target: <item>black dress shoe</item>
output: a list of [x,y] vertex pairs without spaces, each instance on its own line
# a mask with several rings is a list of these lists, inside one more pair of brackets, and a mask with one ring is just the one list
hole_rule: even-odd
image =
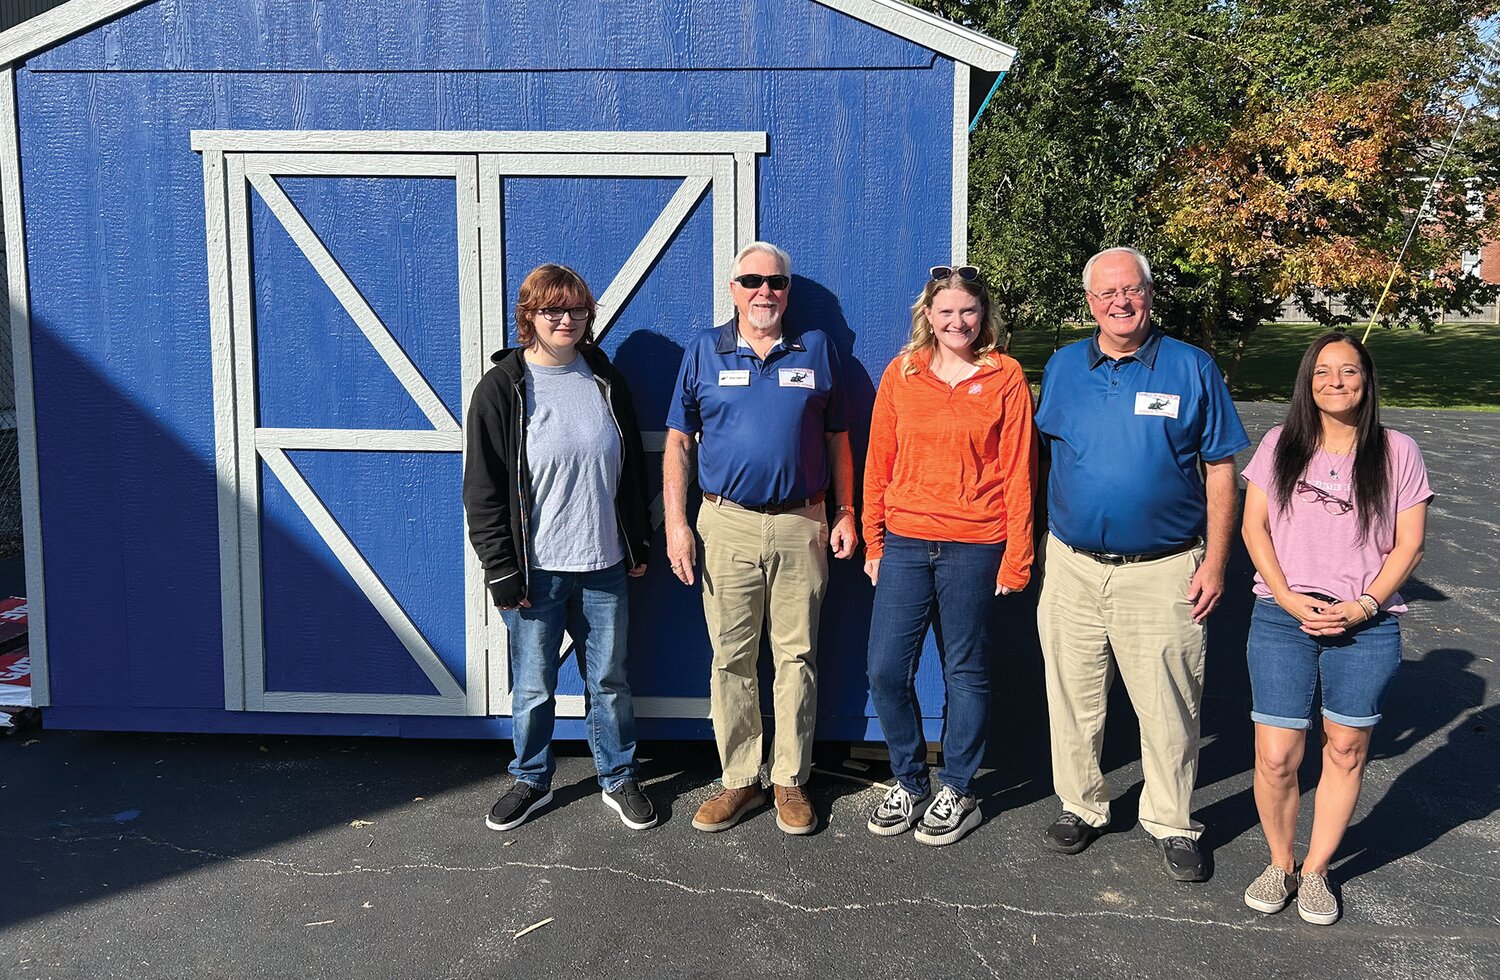
[[1165,870],[1174,880],[1186,882],[1203,882],[1209,878],[1208,864],[1196,840],[1180,836],[1150,839],[1162,849]]
[[1077,814],[1065,810],[1045,831],[1044,840],[1049,847],[1056,851],[1067,854],[1077,854],[1087,848],[1092,841],[1101,836],[1102,830],[1087,823]]

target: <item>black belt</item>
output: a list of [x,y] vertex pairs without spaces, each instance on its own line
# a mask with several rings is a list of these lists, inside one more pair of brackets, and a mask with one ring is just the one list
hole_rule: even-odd
[[705,500],[717,504],[721,502],[748,511],[770,515],[777,515],[804,509],[822,503],[826,498],[826,492],[820,492],[805,499],[759,505],[746,505],[735,502],[716,494],[704,492],[703,496]]
[[1181,544],[1162,551],[1143,554],[1121,554],[1089,551],[1069,545],[1070,550],[1103,564],[1116,566],[1156,560],[1184,553],[1196,547],[1201,543],[1201,539],[1196,537]]

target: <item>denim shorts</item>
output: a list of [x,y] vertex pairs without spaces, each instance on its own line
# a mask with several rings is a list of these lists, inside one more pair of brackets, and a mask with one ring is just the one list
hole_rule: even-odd
[[1371,727],[1379,721],[1384,696],[1401,663],[1401,639],[1397,616],[1384,612],[1340,636],[1315,637],[1301,631],[1299,621],[1271,599],[1258,598],[1254,605],[1248,640],[1247,658],[1253,696],[1252,719],[1259,724],[1291,729],[1309,728],[1315,694],[1321,680],[1323,716],[1336,723],[1357,728]]

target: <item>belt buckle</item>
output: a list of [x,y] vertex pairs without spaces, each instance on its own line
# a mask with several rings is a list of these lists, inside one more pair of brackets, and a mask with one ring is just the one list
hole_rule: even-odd
[[1133,556],[1116,553],[1098,553],[1097,557],[1104,563],[1114,566],[1121,566],[1130,562]]

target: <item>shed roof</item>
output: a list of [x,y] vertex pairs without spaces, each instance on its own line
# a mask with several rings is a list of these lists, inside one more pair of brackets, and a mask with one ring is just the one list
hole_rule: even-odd
[[[987,72],[1006,72],[1016,55],[1016,49],[971,29],[916,8],[899,0],[811,0],[817,3],[910,41],[944,56]],[[143,6],[152,0],[71,0],[0,33],[0,65],[12,63],[137,7]]]

